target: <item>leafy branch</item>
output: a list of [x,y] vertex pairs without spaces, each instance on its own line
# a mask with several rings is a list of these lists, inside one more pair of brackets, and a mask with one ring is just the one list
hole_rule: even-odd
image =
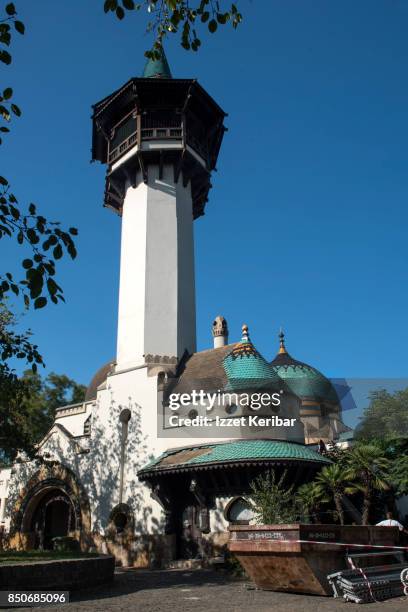
[[169,33],[174,34],[180,33],[181,45],[183,49],[197,51],[202,44],[196,28],[205,27],[212,35],[216,32],[218,27],[230,23],[235,30],[242,21],[242,15],[234,3],[226,10],[222,8],[220,2],[213,0],[202,0],[194,2],[187,0],[146,0],[140,3],[136,3],[132,0],[104,0],[104,13],[113,12],[120,21],[125,17],[126,12],[146,10],[152,18],[147,25],[147,31],[154,33],[155,38],[152,48],[144,53],[147,58],[159,59],[164,40]]
[[[32,300],[36,309],[44,307],[47,303],[47,293],[52,302],[56,304],[60,300],[64,301],[63,290],[54,279],[55,273],[55,260],[61,259],[65,252],[74,260],[77,253],[72,237],[78,234],[76,228],[70,228],[68,232],[61,230],[58,222],[49,222],[43,215],[38,215],[35,204],[29,204],[29,214],[22,215],[17,205],[17,199],[10,191],[8,181],[0,175],[0,238],[16,236],[18,244],[26,243],[32,248],[33,257],[22,260],[22,266],[25,271],[25,279],[16,281],[10,272],[0,277],[0,302],[11,291],[17,296],[22,293],[25,306],[29,307]],[[52,258],[46,253],[52,248]]]

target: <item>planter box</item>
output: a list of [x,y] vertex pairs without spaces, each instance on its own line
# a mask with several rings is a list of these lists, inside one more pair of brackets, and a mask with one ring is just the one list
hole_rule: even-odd
[[22,562],[6,564],[0,564],[0,589],[17,590],[72,590],[94,586],[103,585],[113,580],[114,576],[114,557],[105,555],[89,558],[66,559],[46,561]]
[[[332,590],[327,580],[327,575],[347,568],[345,556],[348,552],[361,553],[369,551],[374,552],[380,550],[369,545],[389,546],[398,545],[399,537],[398,527],[358,526],[347,526],[316,524],[286,524],[282,525],[242,525],[230,526],[229,550],[237,557],[247,573],[260,589],[323,595],[332,595]],[[367,548],[357,547],[352,544],[365,544]]]

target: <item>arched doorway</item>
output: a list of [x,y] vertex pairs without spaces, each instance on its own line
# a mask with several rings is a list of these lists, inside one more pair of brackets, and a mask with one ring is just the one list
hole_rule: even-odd
[[74,508],[71,500],[65,492],[59,489],[52,489],[44,494],[39,500],[32,517],[31,526],[30,530],[35,534],[34,547],[48,550],[53,548],[53,538],[67,536],[76,529],[76,525]]

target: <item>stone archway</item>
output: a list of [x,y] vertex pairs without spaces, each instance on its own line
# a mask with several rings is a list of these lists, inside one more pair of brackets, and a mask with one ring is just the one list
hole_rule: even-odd
[[27,483],[21,492],[14,507],[13,516],[10,532],[10,540],[12,545],[19,549],[30,549],[38,547],[49,547],[51,538],[60,535],[70,535],[79,541],[82,550],[87,550],[91,543],[91,517],[89,500],[84,489],[75,475],[69,468],[57,463],[48,463],[42,465]]

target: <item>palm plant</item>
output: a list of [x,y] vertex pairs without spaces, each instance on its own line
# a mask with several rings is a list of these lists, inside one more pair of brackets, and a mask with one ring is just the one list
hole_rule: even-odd
[[302,516],[306,515],[315,521],[317,513],[321,505],[330,501],[330,499],[321,488],[314,481],[309,483],[306,483],[299,487],[296,493],[296,503]]
[[370,443],[361,443],[352,448],[348,456],[348,474],[352,483],[349,488],[350,493],[360,491],[363,495],[362,524],[368,524],[374,495],[376,491],[387,491],[390,487],[388,481],[389,479],[390,461],[386,458],[384,450],[378,445]]
[[315,479],[315,483],[317,490],[321,495],[330,494],[333,498],[339,520],[341,525],[344,525],[344,513],[342,505],[342,498],[345,493],[352,492],[350,485],[351,474],[349,470],[345,470],[340,464],[333,464],[324,467]]

